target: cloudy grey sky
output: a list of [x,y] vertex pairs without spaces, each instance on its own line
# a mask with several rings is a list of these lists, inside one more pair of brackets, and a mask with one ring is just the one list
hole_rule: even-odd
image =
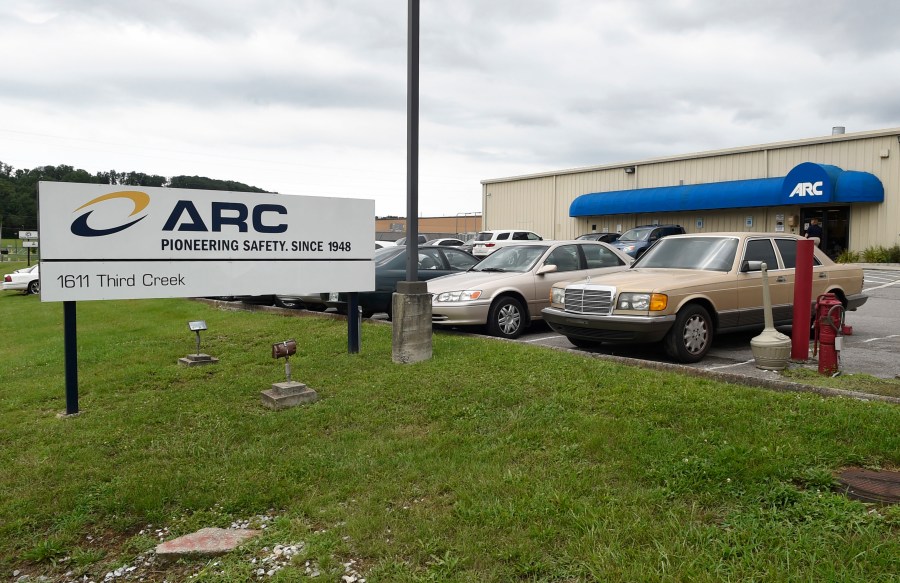
[[[423,217],[480,211],[480,180],[538,172],[825,135],[837,124],[851,132],[900,126],[900,37],[900,1],[888,0],[421,0],[420,210]],[[374,198],[378,215],[406,213],[406,1],[391,0],[1,0],[0,5],[0,54],[4,55],[0,93],[0,160],[17,168],[67,164],[94,172],[107,170],[196,175],[238,181],[285,194]]]

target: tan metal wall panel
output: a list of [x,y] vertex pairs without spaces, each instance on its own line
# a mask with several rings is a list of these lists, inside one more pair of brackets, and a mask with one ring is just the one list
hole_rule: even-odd
[[[569,206],[579,196],[586,193],[785,176],[796,165],[808,161],[834,165],[846,170],[870,172],[881,180],[885,189],[885,201],[881,203],[852,204],[850,215],[850,249],[858,251],[874,245],[892,246],[900,243],[900,144],[896,133],[884,130],[864,133],[860,137],[844,136],[786,142],[744,150],[738,149],[628,164],[636,167],[635,173],[627,174],[622,166],[575,170],[505,181],[491,181],[484,184],[484,192],[493,191],[497,199],[485,198],[486,224],[490,228],[524,227],[533,229],[548,238],[571,238],[590,231],[595,224],[598,231],[622,229],[653,222],[682,224],[688,232],[695,232],[697,218],[704,218],[702,231],[736,230],[775,231],[775,216],[782,213],[786,218],[800,214],[800,206],[677,213],[640,213],[602,217],[572,218],[568,216]],[[746,228],[747,216],[753,216],[753,227]]]
[[483,185],[483,221],[484,229],[525,229],[533,231],[547,239],[551,239],[556,219],[553,185],[556,177],[544,177],[535,179]]

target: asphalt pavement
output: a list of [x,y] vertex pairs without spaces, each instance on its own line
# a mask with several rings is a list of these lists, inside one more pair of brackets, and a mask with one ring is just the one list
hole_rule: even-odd
[[[865,267],[864,291],[869,297],[868,302],[856,311],[846,313],[845,323],[852,327],[852,335],[844,336],[840,355],[840,367],[842,374],[863,373],[882,378],[900,378],[900,283],[900,266],[879,266],[875,268]],[[700,362],[683,366],[698,372],[721,373],[757,379],[777,379],[779,374],[757,368],[750,347],[750,342],[759,332],[722,334],[715,339],[709,354]],[[590,349],[574,348],[566,338],[552,331],[542,323],[538,323],[517,341],[556,348],[562,348],[663,365],[673,364],[658,345],[605,345]],[[817,360],[810,349],[810,358],[803,366],[817,368]],[[792,327],[781,327],[779,331],[790,336]]]

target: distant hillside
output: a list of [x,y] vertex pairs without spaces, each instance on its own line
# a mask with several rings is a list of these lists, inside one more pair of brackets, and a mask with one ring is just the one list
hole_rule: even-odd
[[235,181],[214,179],[200,176],[177,176],[169,178],[137,172],[118,172],[114,170],[92,174],[85,170],[66,165],[52,166],[43,166],[32,169],[15,169],[11,166],[0,161],[0,233],[0,237],[16,238],[18,230],[37,229],[37,182],[42,181],[50,181],[152,187],[161,187],[265,193],[269,191]]

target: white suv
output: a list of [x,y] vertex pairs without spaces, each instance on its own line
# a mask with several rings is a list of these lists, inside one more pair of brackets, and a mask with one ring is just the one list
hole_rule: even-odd
[[530,231],[506,229],[499,230],[489,230],[479,232],[476,236],[472,250],[472,254],[477,257],[482,258],[487,256],[501,247],[513,244],[525,243],[544,240],[542,237]]

